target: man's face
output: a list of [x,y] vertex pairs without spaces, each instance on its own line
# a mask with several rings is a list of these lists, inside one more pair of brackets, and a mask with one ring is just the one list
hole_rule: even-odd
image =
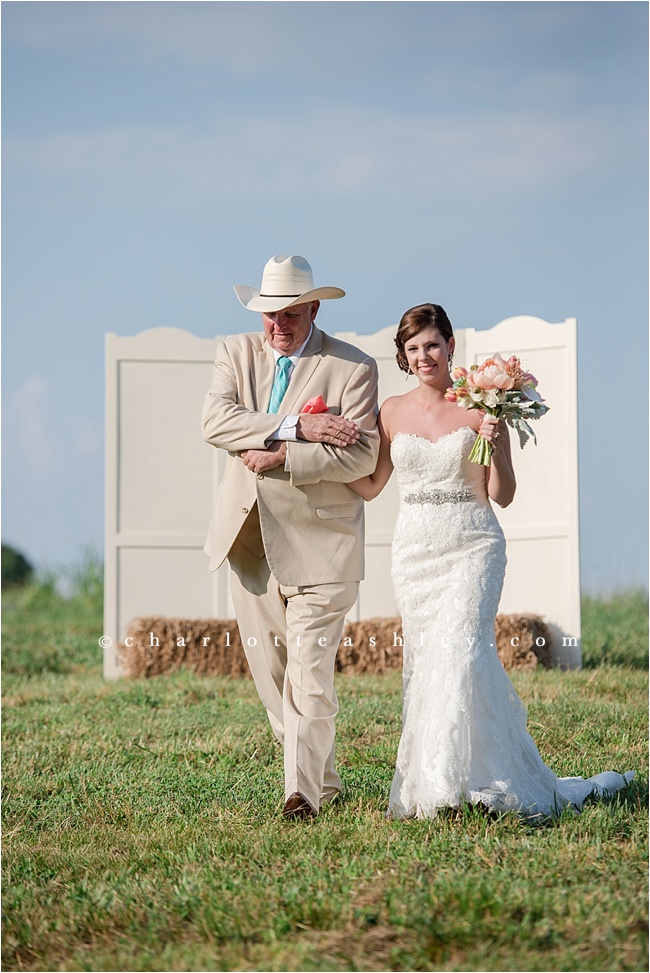
[[283,355],[290,356],[299,348],[308,337],[311,325],[315,318],[319,307],[319,301],[295,305],[276,312],[262,313],[262,322],[265,335],[271,347]]

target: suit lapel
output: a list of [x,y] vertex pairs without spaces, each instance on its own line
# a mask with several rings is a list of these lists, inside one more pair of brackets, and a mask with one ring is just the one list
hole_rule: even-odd
[[275,373],[275,359],[273,350],[266,340],[263,340],[260,348],[256,355],[253,363],[254,371],[254,386],[256,393],[258,411],[263,412],[267,410],[270,399]]

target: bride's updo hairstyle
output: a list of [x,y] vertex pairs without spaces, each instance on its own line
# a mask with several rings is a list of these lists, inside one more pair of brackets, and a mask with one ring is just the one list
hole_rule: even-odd
[[411,373],[404,349],[407,342],[426,327],[434,327],[447,343],[453,336],[453,331],[451,323],[443,307],[437,304],[427,303],[408,309],[402,317],[394,340],[397,348],[396,360],[400,369],[407,373]]

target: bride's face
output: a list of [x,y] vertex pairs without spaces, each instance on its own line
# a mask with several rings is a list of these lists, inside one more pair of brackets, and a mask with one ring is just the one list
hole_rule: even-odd
[[405,343],[404,350],[409,366],[414,375],[423,383],[429,385],[443,385],[446,389],[450,379],[448,363],[448,357],[453,352],[454,342],[453,337],[447,342],[436,328],[430,326],[420,331]]

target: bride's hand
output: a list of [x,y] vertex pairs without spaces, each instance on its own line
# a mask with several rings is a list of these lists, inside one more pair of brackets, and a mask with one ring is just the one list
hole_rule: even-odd
[[502,452],[508,436],[507,426],[504,420],[485,413],[483,417],[478,431],[480,435],[490,442],[493,449],[493,455],[498,455]]
[[516,488],[516,481],[511,456],[509,436],[507,425],[503,419],[499,420],[493,416],[485,414],[482,419],[478,430],[479,434],[489,441],[493,449],[490,459],[490,464],[486,469],[486,477],[488,496],[501,507],[507,507],[512,501]]

